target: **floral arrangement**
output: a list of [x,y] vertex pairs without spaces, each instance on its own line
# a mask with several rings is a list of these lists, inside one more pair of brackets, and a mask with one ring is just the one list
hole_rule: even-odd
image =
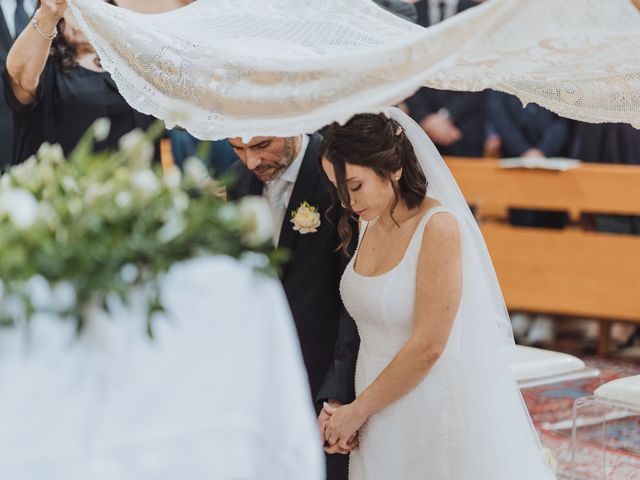
[[86,306],[98,304],[108,309],[109,299],[115,298],[127,305],[132,291],[143,288],[148,299],[148,331],[152,335],[152,315],[161,309],[159,279],[174,263],[204,255],[221,254],[249,261],[256,269],[276,273],[282,254],[269,247],[273,226],[270,212],[262,199],[254,197],[235,203],[228,203],[220,196],[223,184],[211,180],[204,164],[197,157],[186,160],[184,174],[175,169],[163,175],[161,169],[152,167],[153,139],[161,132],[162,125],[154,126],[146,134],[136,129],[122,138],[117,151],[93,153],[94,142],[106,138],[110,128],[108,121],[100,118],[85,135],[66,160],[59,145],[44,144],[35,156],[7,171],[0,179],[0,323],[11,325],[31,319],[35,314],[48,313],[75,320],[79,330],[84,326]]

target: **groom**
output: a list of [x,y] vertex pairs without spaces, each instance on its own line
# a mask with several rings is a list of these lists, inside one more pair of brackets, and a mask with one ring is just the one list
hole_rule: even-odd
[[[337,248],[340,242],[336,227],[341,212],[338,207],[329,212],[329,222],[325,215],[332,203],[329,194],[321,181],[318,163],[322,138],[318,133],[293,137],[256,137],[245,143],[239,137],[228,140],[240,160],[229,169],[238,180],[227,194],[233,200],[249,195],[262,195],[269,204],[275,220],[274,244],[291,252],[290,261],[284,265],[281,279],[294,319],[317,413],[325,400],[336,404],[349,403],[354,399],[354,372],[359,340],[355,324],[346,312],[340,297],[339,282],[347,260]],[[327,480],[347,480],[348,455],[327,455]],[[304,206],[306,201],[309,207],[317,209],[318,216]]]

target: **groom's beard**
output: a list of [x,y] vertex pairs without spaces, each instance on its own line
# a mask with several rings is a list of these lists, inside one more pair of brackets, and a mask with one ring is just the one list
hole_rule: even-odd
[[254,169],[254,174],[264,183],[272,181],[279,177],[291,164],[294,160],[295,144],[295,140],[286,138],[281,159],[266,165]]

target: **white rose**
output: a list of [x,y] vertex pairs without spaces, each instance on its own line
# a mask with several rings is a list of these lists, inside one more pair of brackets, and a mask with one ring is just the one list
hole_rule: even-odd
[[67,176],[65,176],[62,180],[62,184],[64,189],[68,191],[76,192],[80,191],[77,184],[73,177]]
[[134,129],[119,139],[119,148],[123,151],[130,157],[130,166],[137,168],[148,168],[151,164],[154,153],[154,146],[147,138],[143,131],[139,129]]
[[[30,156],[26,161],[12,167],[10,171],[10,175],[14,178],[20,182],[28,181],[33,175],[38,162],[35,156]],[[8,183],[9,181],[9,175],[5,175],[2,180]]]
[[180,187],[182,179],[182,174],[178,168],[172,168],[164,174],[164,182],[167,187],[171,190],[178,190]]
[[310,206],[309,204],[305,202],[297,210],[291,220],[294,225],[294,229],[302,234],[313,233],[317,232],[317,228],[321,225],[320,215],[315,207]]
[[61,312],[70,311],[75,308],[77,300],[77,296],[75,287],[71,283],[64,281],[56,283],[51,290],[53,303],[55,309]]
[[124,208],[128,207],[131,203],[133,197],[131,193],[127,191],[124,191],[120,192],[116,195],[115,200],[116,205],[120,208]]
[[18,229],[25,230],[33,226],[37,220],[38,216],[39,206],[37,201],[31,193],[22,189],[14,189],[10,188],[0,192],[0,214],[5,213],[12,221]]
[[185,179],[191,184],[199,186],[206,182],[210,177],[208,170],[204,163],[198,158],[193,156],[186,159],[184,163],[184,169]]
[[107,139],[110,132],[111,123],[110,119],[106,118],[99,118],[94,122],[92,126],[95,140],[99,142],[103,141]]
[[186,222],[182,214],[178,211],[172,209],[168,211],[165,217],[165,224],[159,229],[157,234],[160,241],[165,243],[169,242],[179,236],[184,230],[186,226]]
[[30,299],[32,305],[35,309],[40,310],[52,308],[53,304],[53,300],[51,288],[49,283],[45,278],[40,275],[35,275],[29,279],[25,285],[26,292]]
[[218,211],[218,215],[220,219],[224,222],[232,222],[238,217],[239,213],[237,206],[233,203],[227,203],[222,205]]
[[58,144],[51,145],[46,142],[42,144],[37,153],[37,157],[44,162],[49,162],[54,164],[64,162],[64,154],[62,149],[60,145]]
[[128,263],[122,267],[121,272],[120,270],[120,275],[123,281],[130,284],[136,281],[139,275],[139,269],[135,265]]
[[55,230],[59,225],[59,216],[58,214],[51,204],[43,202],[39,204],[39,212],[38,216],[51,230]]
[[173,207],[178,211],[183,212],[187,210],[189,206],[190,201],[188,195],[182,191],[174,193],[172,200],[173,200]]
[[91,183],[88,187],[85,194],[84,199],[87,204],[93,204],[97,201],[104,197],[108,196],[113,190],[113,184],[109,182],[102,184]]
[[131,183],[134,188],[145,196],[148,197],[155,195],[159,191],[161,186],[155,173],[149,169],[144,169],[142,170],[138,170],[132,173],[131,178]]
[[67,204],[67,208],[70,214],[74,216],[76,216],[80,214],[83,210],[84,209],[84,205],[81,199],[77,197],[73,197],[75,198],[70,199]]
[[274,223],[272,214],[267,202],[264,198],[256,196],[250,196],[242,199],[238,205],[240,217],[249,224],[249,231],[247,232],[246,239],[249,244],[257,246],[263,244],[272,238],[274,229]]

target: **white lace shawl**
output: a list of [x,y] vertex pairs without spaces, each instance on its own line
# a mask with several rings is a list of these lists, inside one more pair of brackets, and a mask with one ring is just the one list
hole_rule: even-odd
[[137,109],[165,120],[169,126],[179,124],[201,139],[217,139],[230,136],[285,135],[311,132],[334,120],[344,121],[357,112],[376,111],[403,100],[422,84],[442,89],[477,91],[490,88],[515,94],[525,103],[536,102],[564,116],[590,122],[625,122],[640,126],[640,15],[628,0],[491,0],[426,30],[392,15],[368,0],[200,0],[184,8],[161,14],[146,15],[111,6],[100,0],[69,0],[70,7],[127,101]]

